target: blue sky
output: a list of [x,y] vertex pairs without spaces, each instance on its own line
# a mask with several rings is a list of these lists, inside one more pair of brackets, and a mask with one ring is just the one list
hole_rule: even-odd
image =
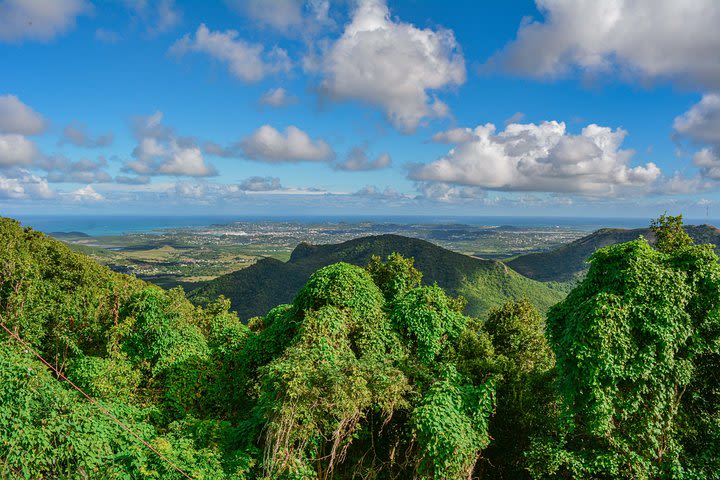
[[502,2],[236,0],[222,2],[41,0],[0,0],[0,212],[7,215],[39,213],[196,214],[391,214],[648,216],[666,210],[700,218],[717,207],[720,176],[720,87],[720,7],[714,0],[609,2],[550,0]]

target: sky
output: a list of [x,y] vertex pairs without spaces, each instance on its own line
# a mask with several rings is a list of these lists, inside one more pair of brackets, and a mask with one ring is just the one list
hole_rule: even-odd
[[519,1],[341,0],[113,1],[63,0],[0,0],[0,214],[263,215],[407,214],[626,217],[656,216],[665,211],[697,218],[718,216],[720,193],[720,3],[715,0],[553,0]]

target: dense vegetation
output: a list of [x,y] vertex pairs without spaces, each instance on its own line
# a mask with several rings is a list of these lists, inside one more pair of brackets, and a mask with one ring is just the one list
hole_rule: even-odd
[[566,292],[563,288],[534,281],[520,275],[500,262],[478,259],[447,250],[424,240],[389,234],[360,238],[339,244],[323,245],[300,244],[293,252],[288,263],[267,257],[250,267],[222,276],[191,292],[188,297],[194,302],[201,305],[211,302],[221,294],[231,300],[232,307],[243,320],[259,315],[263,315],[277,304],[290,302],[312,274],[319,269],[340,261],[359,266],[366,266],[374,254],[383,258],[395,252],[409,258],[414,258],[416,268],[423,272],[423,285],[437,285],[451,295],[462,295],[467,301],[466,314],[482,318],[493,308],[501,306],[507,301],[528,298],[542,313],[563,298]]
[[[567,282],[576,281],[584,277],[588,270],[588,260],[595,251],[601,248],[635,240],[642,236],[652,245],[655,243],[655,235],[650,228],[634,229],[604,228],[584,237],[546,252],[534,253],[521,255],[506,262],[508,266],[525,276],[542,282]],[[720,243],[720,230],[710,225],[688,225],[683,227],[696,244],[713,244],[717,252]]]
[[185,479],[168,461],[195,479],[423,478],[456,479],[578,478],[593,479],[712,479],[720,469],[720,266],[711,245],[693,245],[675,217],[662,217],[655,223],[656,249],[642,239],[601,249],[591,257],[588,276],[544,318],[528,299],[507,301],[480,318],[465,316],[465,300],[426,283],[413,261],[398,254],[369,258],[365,268],[340,261],[316,270],[293,299],[244,325],[223,297],[199,307],[190,303],[180,289],[166,291],[98,265],[60,243],[8,219],[0,219],[0,321],[150,444],[164,459],[127,433],[9,336],[0,337],[0,478]]

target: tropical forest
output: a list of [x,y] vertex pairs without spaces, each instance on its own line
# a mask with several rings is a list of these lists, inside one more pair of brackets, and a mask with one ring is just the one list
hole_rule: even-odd
[[588,273],[562,300],[542,310],[525,297],[506,301],[480,316],[466,315],[468,301],[424,280],[413,259],[396,253],[372,257],[365,267],[339,262],[315,270],[290,303],[277,305],[243,323],[223,295],[197,306],[189,301],[181,287],[166,290],[97,264],[60,242],[8,218],[0,219],[0,320],[0,474],[1,478],[196,479],[523,479],[563,478],[710,479],[720,470],[720,265],[712,244],[696,245],[683,229],[681,217],[662,216],[650,226],[655,235],[652,246],[645,237],[599,249],[590,257]]

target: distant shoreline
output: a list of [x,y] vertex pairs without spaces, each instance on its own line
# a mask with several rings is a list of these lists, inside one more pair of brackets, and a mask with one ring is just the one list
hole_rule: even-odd
[[[492,216],[473,216],[409,215],[405,216],[395,215],[380,216],[376,215],[280,216],[251,216],[247,215],[229,216],[159,216],[103,215],[15,215],[10,217],[20,220],[22,224],[47,233],[54,232],[79,232],[92,236],[122,235],[128,233],[157,233],[168,230],[190,228],[203,228],[240,222],[278,222],[308,224],[346,223],[411,224],[448,224],[471,225],[533,227],[549,227],[572,228],[591,231],[601,228],[635,228],[646,227],[649,223],[650,218],[614,218]],[[687,218],[685,224],[701,224],[720,225],[720,219],[697,219]]]

